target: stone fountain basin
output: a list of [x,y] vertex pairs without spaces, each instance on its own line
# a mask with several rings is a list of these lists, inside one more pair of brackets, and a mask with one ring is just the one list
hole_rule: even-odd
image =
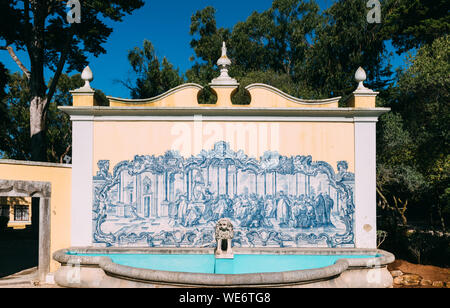
[[[378,257],[368,258],[346,258],[340,259],[330,266],[318,268],[279,272],[270,272],[246,274],[213,274],[166,271],[138,268],[114,263],[108,254],[161,254],[165,255],[182,254],[214,254],[214,248],[111,248],[73,247],[55,252],[53,258],[61,264],[54,277],[57,284],[64,287],[83,288],[125,288],[148,287],[218,287],[222,288],[237,287],[326,287],[349,288],[374,287],[383,288],[392,287],[393,279],[386,266],[395,261],[394,254],[378,249],[323,248],[233,248],[234,255],[245,254],[307,255],[312,257],[320,255],[373,255]],[[90,256],[78,255],[76,254],[89,254]]]

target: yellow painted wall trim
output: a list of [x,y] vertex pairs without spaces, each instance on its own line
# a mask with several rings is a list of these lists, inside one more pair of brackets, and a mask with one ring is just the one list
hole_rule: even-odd
[[197,106],[199,101],[197,100],[198,92],[204,88],[202,86],[194,83],[186,83],[172,89],[162,94],[152,98],[142,99],[128,99],[118,98],[107,96],[110,101],[110,107],[121,107],[132,106],[136,107],[140,106],[145,107],[165,107],[184,106],[182,107]]
[[95,91],[91,89],[85,89],[81,88],[70,92],[72,94],[73,100],[73,106],[94,106],[96,105],[95,100]]
[[[233,103],[232,102],[231,97],[236,90],[237,90],[238,86],[225,86],[211,85],[211,88],[217,96],[217,100],[216,104],[212,105],[208,104],[209,105],[203,105],[203,106],[224,107],[233,107]],[[245,107],[245,105],[244,105],[240,105],[238,106]]]
[[7,159],[0,159],[0,164],[20,165],[29,166],[37,166],[46,167],[65,168],[72,168],[72,165],[68,164],[51,163],[43,162],[27,161],[23,161]]
[[246,107],[275,108],[296,108],[300,107],[329,108],[337,108],[340,97],[316,100],[307,100],[294,97],[270,85],[259,83],[251,84],[245,88],[250,94],[252,98],[250,105],[233,105],[231,102],[231,96],[237,87],[216,86],[212,86],[213,90],[217,95],[218,99],[216,104],[210,105],[203,105],[198,103],[198,94],[203,88],[202,86],[194,83],[186,83],[153,98],[141,99],[125,99],[108,96],[110,103],[110,107],[200,107],[204,108],[209,107],[238,107],[242,108]]
[[375,108],[376,106],[376,98],[379,93],[377,92],[359,92],[355,91],[349,98],[348,103],[349,101],[349,107],[358,108]]

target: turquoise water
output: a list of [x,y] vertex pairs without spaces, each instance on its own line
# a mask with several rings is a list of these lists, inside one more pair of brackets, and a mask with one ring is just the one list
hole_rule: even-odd
[[345,258],[372,258],[379,255],[244,255],[235,255],[233,259],[215,259],[215,255],[172,255],[150,254],[110,254],[106,255],[98,254],[76,254],[68,253],[72,255],[85,256],[106,256],[111,258],[114,263],[131,267],[165,271],[196,273],[219,274],[243,274],[273,272],[279,272],[310,269],[326,267],[334,264],[337,260]]

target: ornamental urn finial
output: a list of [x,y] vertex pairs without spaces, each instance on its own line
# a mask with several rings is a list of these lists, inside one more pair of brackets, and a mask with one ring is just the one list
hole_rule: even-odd
[[[217,65],[222,68],[226,68],[231,65],[231,60],[228,58],[227,53],[227,49],[226,44],[227,43],[223,42],[222,49],[222,54],[218,61],[217,60]],[[227,71],[228,73],[228,70]]]
[[358,88],[354,91],[352,96],[349,96],[350,100],[348,106],[355,108],[376,108],[376,97],[379,93],[374,91],[371,89],[364,86],[364,82],[367,78],[367,75],[365,71],[362,67],[359,67],[355,74],[355,79],[358,84]]
[[90,89],[91,89],[90,84],[90,82],[92,82],[94,78],[93,79],[93,75],[92,71],[88,65],[83,71],[81,75],[81,77],[84,81],[85,83],[83,87],[81,88]]
[[367,78],[367,76],[365,70],[361,67],[359,67],[355,74],[355,79],[359,84],[357,90],[367,90],[369,89],[364,86],[364,82]]
[[211,85],[217,85],[226,86],[230,85],[234,86],[238,85],[237,81],[229,76],[228,71],[228,66],[230,66],[232,62],[231,61],[228,57],[227,54],[227,49],[226,44],[227,43],[223,42],[222,49],[222,54],[220,58],[218,59],[217,64],[220,69],[221,73],[219,77],[212,80]]

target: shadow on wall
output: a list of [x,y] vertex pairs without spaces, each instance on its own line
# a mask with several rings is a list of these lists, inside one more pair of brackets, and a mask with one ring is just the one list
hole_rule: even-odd
[[38,266],[38,240],[32,233],[27,230],[14,230],[12,231],[1,231],[0,238],[0,278],[34,267]]

